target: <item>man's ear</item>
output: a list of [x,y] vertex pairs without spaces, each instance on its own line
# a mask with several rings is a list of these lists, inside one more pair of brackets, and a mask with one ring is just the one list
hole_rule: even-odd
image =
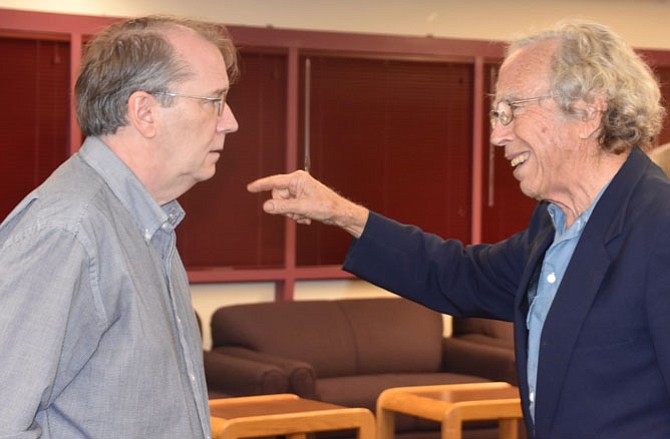
[[582,126],[580,136],[582,139],[586,139],[598,133],[602,124],[602,120],[607,108],[607,103],[604,96],[598,94],[593,100],[593,102],[588,103],[583,100],[578,101],[574,104],[576,109],[581,112],[582,116],[581,118]]
[[127,109],[128,118],[131,125],[143,136],[147,138],[155,137],[157,128],[156,123],[156,112],[157,108],[160,104],[152,95],[143,91],[137,91],[132,93],[128,100]]

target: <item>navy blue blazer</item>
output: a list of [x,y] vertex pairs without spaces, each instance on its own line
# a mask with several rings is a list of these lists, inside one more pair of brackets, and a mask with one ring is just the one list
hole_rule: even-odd
[[459,317],[478,316],[514,322],[517,369],[523,406],[530,434],[537,438],[670,438],[670,184],[661,170],[640,149],[635,149],[609,185],[594,210],[573,255],[546,320],[541,339],[534,427],[528,415],[527,360],[527,338],[528,287],[538,274],[545,252],[553,240],[554,228],[547,212],[547,203],[540,203],[533,214],[527,229],[499,243],[465,246],[455,240],[445,240],[412,226],[405,226],[371,212],[362,237],[352,242],[343,268],[377,285],[436,310]]

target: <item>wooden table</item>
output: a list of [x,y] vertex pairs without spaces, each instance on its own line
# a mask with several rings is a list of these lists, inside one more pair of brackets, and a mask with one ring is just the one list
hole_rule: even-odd
[[502,382],[480,383],[392,388],[382,392],[377,402],[377,439],[393,439],[395,435],[395,413],[401,413],[442,423],[441,439],[460,439],[462,435],[462,423],[468,421],[495,420],[499,421],[499,438],[511,439],[518,437],[518,419],[523,417],[517,388]]
[[375,422],[373,414],[365,408],[350,408],[301,398],[292,394],[277,394],[246,397],[215,399],[209,401],[213,439],[224,439],[262,437],[284,435],[294,439],[303,438],[310,432],[357,429],[359,439],[375,439]]

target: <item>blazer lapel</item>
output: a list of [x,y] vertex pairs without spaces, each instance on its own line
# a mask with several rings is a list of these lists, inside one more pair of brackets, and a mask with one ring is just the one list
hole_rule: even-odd
[[613,240],[622,233],[625,223],[625,213],[629,198],[644,169],[644,153],[635,148],[627,161],[611,182],[594,210],[575,250],[545,322],[541,339],[541,346],[538,370],[537,396],[535,414],[535,432],[547,434],[551,431],[551,427],[558,405],[567,370],[584,321],[588,314],[611,262],[611,255],[617,252],[607,244],[614,245]]
[[561,390],[570,361],[572,352],[578,339],[582,324],[587,315],[610,263],[610,259],[599,236],[587,236],[586,229],[572,258],[549,312],[542,331],[538,368],[536,410],[535,408],[536,432],[548,432],[558,405]]

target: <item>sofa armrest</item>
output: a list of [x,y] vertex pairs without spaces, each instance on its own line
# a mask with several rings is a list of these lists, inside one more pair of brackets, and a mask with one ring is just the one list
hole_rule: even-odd
[[235,396],[256,395],[282,393],[286,393],[288,388],[288,377],[282,369],[274,365],[212,351],[204,351],[204,367],[207,384],[209,392],[220,393]]
[[443,370],[447,372],[473,375],[486,378],[495,381],[505,381],[517,386],[517,380],[514,349],[477,343],[467,340],[462,340],[457,337],[443,339]]
[[233,346],[223,346],[212,349],[212,352],[214,352],[273,366],[279,368],[286,375],[288,382],[288,392],[296,394],[303,398],[316,399],[316,374],[314,368],[306,362],[282,357],[241,347]]

